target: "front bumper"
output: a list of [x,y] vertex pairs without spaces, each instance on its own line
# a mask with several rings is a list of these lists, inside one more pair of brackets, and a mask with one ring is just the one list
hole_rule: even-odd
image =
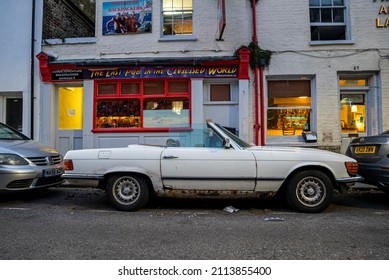
[[61,165],[49,166],[42,167],[36,166],[26,165],[28,166],[0,166],[0,191],[11,191],[24,190],[49,187],[57,185],[63,183],[65,180],[61,178],[61,174],[57,174],[50,176],[45,176],[44,173],[46,174],[45,170],[56,170],[57,173],[63,172],[63,168]]
[[359,172],[364,178],[363,182],[370,184],[389,189],[389,171],[388,167],[383,166],[379,165],[366,164],[360,163],[359,166]]

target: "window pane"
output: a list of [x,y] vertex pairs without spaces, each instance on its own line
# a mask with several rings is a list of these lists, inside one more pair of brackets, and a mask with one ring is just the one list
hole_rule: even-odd
[[321,0],[321,6],[332,6],[332,0]]
[[366,132],[366,111],[365,100],[364,95],[360,94],[341,94],[341,104],[342,106],[340,112],[341,125],[342,133],[353,133]]
[[148,128],[156,128],[179,127],[189,127],[189,100],[186,98],[155,98],[151,99],[144,99],[143,122],[143,127]]
[[215,85],[217,84],[213,85],[211,85],[210,90],[210,101],[231,101],[230,92],[230,85],[228,84]]
[[164,82],[163,80],[161,81],[145,81],[144,84],[144,94],[164,94]]
[[310,9],[310,22],[320,22],[320,9]]
[[321,22],[332,22],[332,9],[321,9]]
[[184,9],[192,9],[192,0],[183,0],[183,4],[182,4]]
[[308,128],[309,124],[309,119],[310,109],[267,109],[267,136],[286,136],[301,135],[304,129]]
[[183,8],[182,3],[183,5],[182,0],[173,0],[172,2],[172,6],[174,10],[182,9]]
[[349,80],[351,79],[344,80],[346,79],[341,79],[339,83],[341,87],[350,87],[363,86],[367,86],[367,80],[365,79],[361,79],[357,80],[353,79]]
[[345,40],[346,38],[346,26],[311,26],[311,39],[312,41],[323,40]]
[[319,6],[320,4],[320,0],[310,0],[309,3],[310,6]]
[[105,100],[99,100],[96,105],[96,128],[119,128],[140,127],[140,103],[138,99],[130,99],[120,100],[109,99]]
[[163,35],[190,35],[194,32],[192,31],[193,27],[192,0],[171,0],[167,1],[163,0]]
[[121,86],[121,94],[125,95],[128,94],[140,94],[140,83],[122,83]]
[[333,5],[336,6],[344,6],[344,3],[343,2],[345,1],[341,0],[333,0]]
[[98,84],[98,95],[115,95],[116,93],[116,83],[100,83],[102,84]]
[[186,81],[176,81],[172,82],[168,82],[168,93],[188,93],[188,82]]
[[304,81],[296,80],[288,80],[286,81],[268,81],[268,95],[270,100],[270,98],[281,97],[309,97],[311,96],[310,81],[308,80],[302,80]]
[[342,8],[334,8],[333,11],[333,22],[344,22],[344,9]]

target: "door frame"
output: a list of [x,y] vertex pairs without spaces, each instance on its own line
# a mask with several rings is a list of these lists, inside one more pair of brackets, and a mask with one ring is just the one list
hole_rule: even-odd
[[[83,97],[84,95],[84,85],[81,83],[75,83],[71,84],[55,84],[55,98],[54,115],[53,115],[55,122],[55,148],[64,156],[68,150],[79,149],[83,149],[83,129],[79,129],[59,130],[59,88],[83,88]],[[70,139],[66,144],[67,138]],[[64,147],[67,146],[67,148]]]

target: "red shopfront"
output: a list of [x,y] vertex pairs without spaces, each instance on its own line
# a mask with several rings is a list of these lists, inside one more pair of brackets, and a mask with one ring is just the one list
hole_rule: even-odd
[[[203,95],[204,84],[210,83],[211,101],[216,100],[215,104],[232,104],[225,92],[232,91],[230,87],[240,80],[248,81],[249,57],[249,50],[244,48],[239,51],[239,58],[222,58],[218,60],[186,60],[179,63],[168,60],[162,62],[152,61],[134,66],[130,64],[140,64],[140,62],[128,62],[128,66],[122,66],[123,62],[118,65],[114,62],[108,65],[103,64],[98,61],[83,61],[75,62],[57,61],[44,53],[39,54],[40,68],[43,82],[55,88],[59,86],[68,88],[74,85],[93,85],[86,87],[94,92],[84,92],[83,105],[84,111],[90,111],[93,119],[83,116],[81,128],[83,136],[90,134],[95,138],[116,135],[112,138],[117,138],[121,135],[139,135],[151,133],[165,135],[169,128],[190,129],[194,121],[203,120],[206,115],[201,116],[203,111],[200,107],[203,99],[197,95]],[[84,143],[75,147],[62,148],[63,151],[72,148],[91,148],[101,146],[106,146],[109,141],[102,143],[94,140],[87,143],[81,139]],[[147,142],[138,137],[134,142]],[[239,98],[234,99],[236,94],[232,93],[231,98],[239,102]],[[66,114],[71,115],[72,109],[68,109]],[[114,146],[123,144],[117,142]],[[93,99],[89,97],[93,94]]]

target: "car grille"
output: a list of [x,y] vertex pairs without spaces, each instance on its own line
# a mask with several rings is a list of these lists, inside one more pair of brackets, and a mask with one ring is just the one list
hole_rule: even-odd
[[39,178],[36,184],[36,187],[40,187],[48,185],[49,185],[59,184],[65,181],[60,177],[62,176],[55,176],[53,177],[43,178]]
[[33,179],[26,179],[22,180],[17,180],[13,181],[5,187],[8,189],[25,189],[30,187],[33,181]]
[[55,156],[37,157],[33,157],[27,158],[31,161],[36,165],[41,166],[53,165],[61,163],[62,159],[61,155],[55,155]]
[[[56,176],[52,177],[44,178],[39,178],[33,188],[38,187],[46,187],[59,184],[64,182],[64,180],[60,177],[62,176]],[[16,180],[10,183],[6,186],[6,189],[15,189],[13,190],[20,189],[30,189],[33,182],[33,179],[25,179],[23,180]]]

